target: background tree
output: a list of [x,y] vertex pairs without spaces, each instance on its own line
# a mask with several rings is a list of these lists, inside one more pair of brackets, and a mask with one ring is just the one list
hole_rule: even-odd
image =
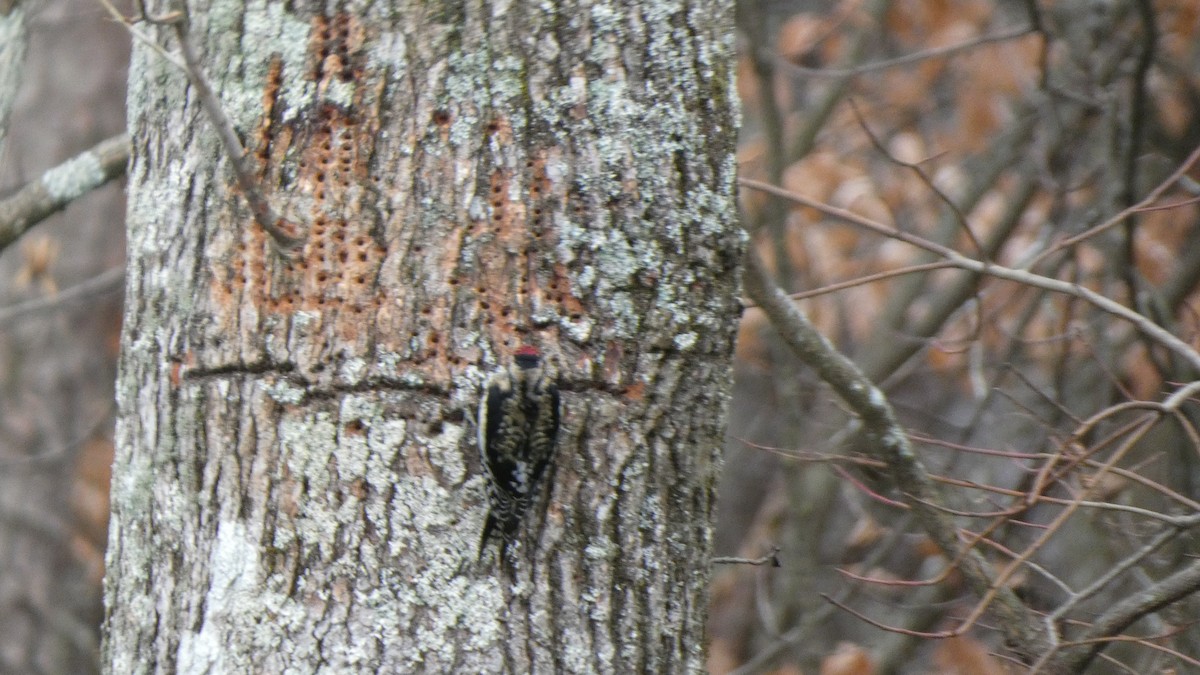
[[[780,571],[735,570],[716,582],[713,671],[757,672],[783,660],[833,672],[924,672],[930,662],[947,672],[1003,672],[1003,663],[1042,672],[1150,672],[1197,668],[1196,598],[1200,569],[1193,556],[1200,515],[1195,479],[1200,451],[1195,430],[1197,232],[1196,187],[1196,9],[1190,2],[1038,3],[847,2],[819,11],[801,3],[744,3],[739,21],[746,41],[740,83],[750,111],[742,153],[745,214],[772,277],[746,286],[765,311],[748,313],[741,338],[744,405],[765,398],[745,388],[764,370],[798,373],[795,379],[770,380],[775,395],[756,426],[735,411],[730,466],[745,469],[744,455],[781,462],[784,478],[758,503],[725,502],[723,532],[752,532],[737,545],[752,553],[778,541]],[[858,363],[862,380],[807,328],[775,286],[789,290],[818,328]],[[733,625],[724,611],[742,611],[757,596],[756,622]],[[764,474],[731,472],[724,496],[744,494],[733,481],[760,480]],[[872,381],[881,385],[897,416],[870,395]],[[795,366],[786,354],[795,348],[812,371]],[[766,315],[785,339],[760,330]]]
[[[692,671],[701,669],[713,486],[735,325],[741,234],[734,213],[730,15],[721,4],[554,4],[369,3],[335,8],[281,3],[191,2],[186,16],[157,7],[151,20],[137,21],[128,110],[133,149],[129,189],[129,254],[107,576],[106,666],[117,673],[156,670],[279,671],[316,668],[402,672]],[[482,376],[524,343],[538,344],[562,372],[564,419],[544,517],[535,518],[511,578],[487,555],[475,562],[484,509],[472,418]],[[252,218],[213,129],[219,106],[251,154],[240,163],[301,243],[291,252]],[[213,100],[174,63],[194,60],[211,81]]]

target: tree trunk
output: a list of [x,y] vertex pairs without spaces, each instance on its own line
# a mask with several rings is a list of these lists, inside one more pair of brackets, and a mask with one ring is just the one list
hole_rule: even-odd
[[[735,218],[731,11],[727,3],[376,3],[315,15],[307,3],[215,1],[190,3],[191,36],[222,106],[244,139],[270,201],[305,235],[303,249],[290,261],[276,252],[251,217],[185,75],[145,45],[137,45],[131,68],[129,117],[134,147],[129,190],[129,267],[107,584],[106,666],[113,672],[694,672],[704,669],[703,626],[713,495],[735,326],[742,237]],[[485,375],[525,343],[538,345],[562,373],[563,420],[555,460],[510,574],[477,547],[487,503],[474,440],[474,407]]]

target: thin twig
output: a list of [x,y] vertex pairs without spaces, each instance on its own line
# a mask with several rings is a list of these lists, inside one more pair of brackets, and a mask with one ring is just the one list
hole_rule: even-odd
[[[757,255],[750,252],[744,277],[745,292],[762,308],[785,342],[802,361],[813,369],[859,416],[874,455],[887,463],[890,477],[905,495],[912,511],[926,533],[956,566],[972,590],[981,597],[980,608],[989,607],[998,616],[1014,649],[1031,658],[1049,648],[1050,636],[1011,589],[992,579],[988,563],[977,550],[960,546],[953,519],[929,507],[925,503],[942,501],[935,483],[917,457],[885,396],[851,361],[832,346],[779,288],[771,283]],[[787,191],[780,191],[782,196],[790,195]]]
[[[956,267],[948,262],[943,261],[923,264],[916,264],[897,269],[865,275],[844,281],[825,285],[808,291],[799,292],[788,294],[794,300],[803,300],[839,291],[904,275],[946,269]],[[752,303],[745,306],[753,306]]]
[[913,172],[921,181],[952,213],[956,222],[965,233],[982,261],[987,259],[985,248],[970,226],[965,215],[959,205],[955,203],[951,197],[938,187],[933,180],[919,163],[903,160],[897,157],[887,149],[882,141],[871,128],[854,99],[849,99],[850,107],[859,125],[875,149],[888,161]]
[[1081,602],[1101,591],[1108,584],[1180,534],[1177,529],[1167,529],[1161,532],[1150,541],[1143,545],[1141,549],[1129,555],[1110,570],[1096,579],[1086,588],[1072,594],[1049,614],[1049,620],[1056,621],[1064,617]]
[[772,567],[778,568],[782,566],[778,556],[781,549],[775,545],[769,553],[759,558],[725,557],[713,557],[711,560],[712,564],[740,564],[760,566],[768,564]]
[[118,290],[126,270],[122,267],[114,267],[88,280],[73,286],[50,297],[40,298],[22,303],[0,308],[0,330],[7,328],[12,320],[30,314],[60,309],[72,302],[88,299],[97,295]]
[[[1079,638],[1080,642],[1096,641],[1114,637],[1137,620],[1200,590],[1200,560],[1149,587],[1133,594],[1118,602],[1094,621],[1091,627]],[[1089,664],[1105,646],[1106,642],[1098,642],[1089,650],[1081,653],[1075,652],[1065,658],[1067,672],[1084,672]]]
[[[970,258],[951,248],[907,232],[901,231],[850,211],[827,204],[770,184],[740,177],[737,182],[742,186],[763,191],[815,209],[830,216],[939,255],[959,268],[1079,298],[1107,313],[1125,320],[1182,358],[1195,368],[1200,371],[1200,354],[1187,343],[1141,314],[1088,288],[1072,283],[1048,277],[1025,270],[1006,267]],[[1195,155],[1200,159],[1200,147]]]
[[1046,258],[1061,250],[1068,248],[1097,235],[1123,222],[1130,215],[1146,209],[1156,203],[1165,192],[1177,183],[1200,159],[1200,146],[1197,146],[1172,174],[1163,181],[1142,200],[1124,209],[1107,220],[1081,233],[1061,240],[1031,260],[1024,268],[1031,269]]
[[278,251],[285,256],[295,252],[305,239],[292,233],[295,227],[279,217],[263,193],[258,182],[254,177],[250,158],[239,140],[235,127],[221,106],[203,74],[198,57],[190,41],[186,19],[178,16],[172,23],[189,77],[196,90],[201,104],[217,132],[218,137],[236,176],[239,187],[247,201],[255,220],[271,237]]
[[1023,27],[992,35],[985,35],[958,43],[920,51],[891,59],[869,63],[850,68],[806,68],[781,57],[777,60],[793,76],[838,78],[849,77],[910,65],[921,61],[950,56],[990,44],[1018,39],[1034,33],[1034,27]]
[[[185,64],[176,56],[168,52],[160,45],[133,25],[133,21],[124,15],[108,0],[98,0],[113,19],[122,24],[134,39],[158,53],[161,58],[185,72],[187,70]],[[144,9],[141,14],[144,16]]]
[[186,8],[156,16],[147,13],[141,2],[137,3],[140,18],[150,23],[170,26],[174,31],[179,45],[181,60],[169,54],[146,36],[135,29],[130,19],[122,15],[106,0],[99,0],[114,17],[119,21],[136,37],[186,73],[209,120],[215,128],[220,143],[230,163],[240,190],[247,201],[254,219],[270,236],[276,251],[286,258],[294,254],[304,242],[304,237],[295,233],[296,226],[280,217],[269,202],[255,177],[250,157],[239,139],[235,126],[223,109],[203,72],[199,58],[189,38]]

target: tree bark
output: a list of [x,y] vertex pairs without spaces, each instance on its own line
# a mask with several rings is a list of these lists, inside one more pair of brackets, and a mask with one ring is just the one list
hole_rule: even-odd
[[10,114],[16,101],[27,42],[26,12],[24,7],[16,3],[0,2],[0,153],[4,153]]
[[[219,100],[253,155],[264,192],[306,239],[298,256],[283,259],[254,222],[185,75],[144,44],[136,47],[131,70],[129,117],[134,150],[129,189],[129,266],[106,598],[105,666],[112,672],[698,672],[704,668],[703,625],[715,473],[723,430],[743,239],[735,221],[731,9],[727,2],[489,3],[376,2],[323,13],[305,3],[190,2],[191,36]],[[511,576],[477,548],[486,507],[472,421],[480,382],[524,342],[538,345],[562,374],[563,420],[557,455]],[[166,27],[155,36],[173,50]]]

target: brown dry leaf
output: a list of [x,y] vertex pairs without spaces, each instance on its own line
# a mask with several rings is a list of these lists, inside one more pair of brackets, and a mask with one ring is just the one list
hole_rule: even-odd
[[779,267],[777,257],[777,251],[773,244],[773,242],[764,237],[756,241],[752,241],[750,247],[759,258],[764,268],[770,276],[770,278],[777,278]]
[[[819,279],[823,274],[820,263],[825,258],[823,249],[813,247],[812,234],[821,232],[822,228],[815,223],[810,222],[798,212],[793,212],[788,219],[785,227],[783,240],[784,252],[792,269],[805,270],[811,275],[816,275]],[[809,251],[816,251],[816,258],[810,258]]]
[[1162,34],[1160,41],[1163,54],[1173,59],[1185,61],[1189,60],[1197,41],[1197,30],[1200,26],[1200,4],[1192,0],[1169,0],[1159,3],[1156,16]]
[[[792,257],[794,264],[804,265],[811,275],[822,281],[851,277],[860,267],[853,254],[861,238],[860,233],[848,227],[831,223],[822,223],[794,227],[789,230],[795,232],[806,253],[804,258]],[[809,257],[806,252],[811,252],[811,262],[805,262]]]
[[915,554],[924,559],[938,557],[942,557],[942,551],[932,539],[926,536],[924,536],[919,539],[914,547]]
[[942,373],[957,372],[966,366],[967,353],[966,349],[943,347],[935,344],[925,351],[926,362],[934,371]]
[[930,37],[949,30],[960,24],[965,24],[977,30],[989,21],[992,13],[992,6],[983,0],[902,0],[893,4],[886,18],[888,29],[916,46],[929,46],[932,41]]
[[49,270],[57,259],[60,248],[58,240],[48,236],[37,236],[28,240],[22,247],[22,264],[14,279],[14,284],[19,288],[24,288],[34,284],[39,285],[45,294],[54,295],[57,291],[57,285]]
[[1116,497],[1130,485],[1130,480],[1109,471],[1102,474],[1094,474],[1086,475],[1081,478],[1081,485],[1091,490],[1090,499],[1098,501],[1110,501]]
[[956,107],[961,124],[957,129],[957,135],[950,137],[964,141],[951,146],[954,150],[970,152],[984,152],[990,144],[992,136],[1000,126],[1003,120],[1002,108],[1003,101],[992,95],[987,82],[973,77],[957,89],[957,103]]
[[[999,43],[973,51],[966,55],[962,62],[966,70],[982,90],[997,98],[998,102],[1020,97],[1025,90],[1036,83],[1039,76],[1036,63],[1040,57],[1041,43],[1040,39],[1032,36],[1018,40]],[[999,63],[1004,67],[995,67]]]
[[842,308],[845,320],[848,324],[849,332],[853,338],[864,342],[872,338],[879,330],[878,318],[884,305],[888,300],[888,296],[878,292],[878,288],[874,289],[866,286],[860,286],[842,291]]
[[783,189],[823,202],[828,201],[834,190],[851,176],[851,169],[843,157],[831,151],[816,151],[789,166],[784,170],[781,181]]
[[820,668],[820,675],[873,675],[876,671],[875,664],[865,649],[853,643],[847,642],[840,642],[834,653],[826,657],[822,662]]
[[868,547],[875,543],[888,531],[868,514],[864,513],[857,521],[845,540],[844,547],[851,549],[859,549]]
[[929,158],[928,146],[920,135],[911,131],[901,131],[893,136],[887,143],[888,153],[899,161],[911,164],[919,164]]
[[760,308],[752,307],[743,312],[739,325],[735,348],[735,362],[740,366],[747,367],[761,373],[769,372],[771,368],[770,350],[762,338],[765,328],[770,324],[764,312]]
[[[893,239],[886,239],[878,244],[875,250],[875,259],[877,266],[881,269],[894,269],[915,264],[913,248],[909,244]],[[883,284],[874,284],[878,287],[885,288]]]
[[[1010,197],[999,190],[993,190],[984,195],[969,215],[968,220],[969,226],[976,237],[982,240],[1000,224],[1010,209]],[[970,250],[973,255],[975,251],[972,245],[968,244]]]
[[938,48],[951,46],[969,41],[977,37],[979,30],[976,22],[965,18],[960,15],[946,20],[939,30],[929,35],[923,46],[927,48]]
[[940,642],[934,654],[934,659],[939,669],[937,675],[1007,675],[1007,671],[982,643],[967,637],[955,637]]
[[[1137,267],[1150,283],[1157,285],[1163,283],[1173,272],[1181,251],[1194,244],[1189,239],[1191,228],[1184,224],[1195,222],[1200,210],[1200,205],[1190,204],[1176,208],[1147,211],[1140,214],[1135,242]],[[1160,201],[1167,204],[1185,200],[1184,196],[1166,198]]]
[[872,84],[877,86],[877,90],[880,95],[880,105],[884,107],[897,109],[896,112],[911,110],[924,111],[930,104],[929,95],[939,71],[931,72],[927,69],[894,69],[887,71],[887,78],[871,79]]
[[[845,203],[843,207],[847,210],[868,219],[884,225],[890,225],[894,220],[892,211],[884,201],[878,195],[873,186],[868,181],[864,180],[844,184],[845,192],[852,193],[857,189],[857,194],[853,194]],[[839,189],[835,196],[841,198],[849,195],[843,195],[843,190]],[[860,231],[854,230],[856,234]]]
[[797,306],[804,312],[817,330],[825,335],[835,335],[839,326],[841,315],[837,308],[831,305],[831,300],[826,296],[825,298],[812,298],[800,301]]
[[72,510],[75,517],[75,526],[70,539],[70,549],[84,565],[89,578],[98,585],[102,579],[104,571],[104,554],[109,516],[109,491],[114,448],[111,440],[90,440],[84,444],[76,462],[70,497]]
[[778,33],[776,46],[779,56],[790,61],[798,62],[817,45],[819,40],[828,33],[824,19],[810,14],[803,13],[792,16],[781,26]]
[[1121,373],[1124,384],[1134,398],[1144,400],[1151,400],[1156,397],[1162,386],[1162,378],[1158,368],[1149,357],[1144,344],[1137,343],[1127,350],[1121,359],[1122,363]]

